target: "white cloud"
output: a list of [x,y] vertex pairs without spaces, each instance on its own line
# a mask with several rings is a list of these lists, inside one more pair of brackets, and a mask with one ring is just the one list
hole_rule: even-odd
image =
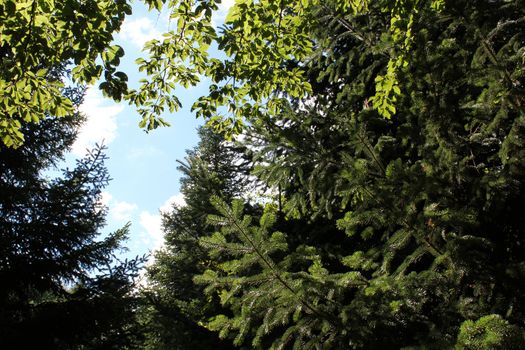
[[109,206],[110,201],[112,200],[112,196],[109,192],[105,191],[102,191],[100,195],[99,201],[96,204],[96,211],[98,212],[104,208],[108,208]]
[[158,250],[162,246],[163,242],[163,234],[161,226],[161,216],[158,214],[152,214],[147,211],[143,211],[140,215],[140,219],[139,223],[144,229],[146,234],[143,238],[144,243],[150,246],[152,251]]
[[116,220],[121,221],[130,221],[132,216],[133,212],[138,209],[138,208],[137,204],[123,201],[116,201],[111,210],[112,214],[112,215]]
[[75,142],[72,147],[72,153],[78,156],[84,156],[88,148],[93,147],[95,143],[99,143],[103,142],[106,146],[116,138],[117,128],[116,116],[122,111],[124,107],[111,102],[103,97],[100,91],[91,87],[87,91],[82,104],[79,109],[87,118],[85,122],[80,129]]
[[153,214],[147,211],[141,211],[139,218],[139,223],[143,228],[144,230],[142,239],[143,243],[151,247],[151,251],[159,250],[162,246],[164,237],[162,229],[162,224],[161,213],[169,212],[174,204],[178,206],[185,206],[184,196],[179,193],[167,199],[159,209],[159,213]]
[[181,192],[177,194],[172,196],[166,200],[164,204],[160,207],[160,212],[165,213],[170,212],[172,209],[174,204],[178,207],[181,207],[186,205],[185,198],[184,200],[184,196]]
[[235,4],[235,0],[223,0],[219,6],[219,11],[225,12],[227,13],[231,7]]
[[230,9],[235,3],[235,0],[222,0],[218,7],[218,10],[213,14],[212,19],[213,26],[216,28],[221,25],[223,24]]
[[132,217],[133,212],[135,212],[138,208],[137,204],[124,201],[120,201],[114,198],[112,194],[106,191],[101,192],[101,197],[97,205],[100,207],[105,207],[109,208],[109,216],[116,221],[122,222],[123,221],[130,221]]
[[103,191],[102,193],[101,191],[100,205],[105,206],[109,206],[109,204],[113,197],[109,192],[105,191]]
[[129,41],[141,49],[145,43],[153,39],[162,39],[162,34],[155,26],[151,19],[147,17],[142,17],[135,19],[126,19],[121,27],[120,33],[118,34],[120,39]]

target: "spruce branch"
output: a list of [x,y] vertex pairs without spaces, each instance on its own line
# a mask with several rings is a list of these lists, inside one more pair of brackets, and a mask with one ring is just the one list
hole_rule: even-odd
[[[235,231],[250,245],[262,264],[270,270],[272,276],[302,304],[311,313],[321,318],[326,320],[336,327],[341,327],[342,325],[340,321],[334,316],[320,310],[314,306],[299,294],[296,289],[291,286],[282,275],[277,266],[269,256],[264,252],[260,248],[251,236],[250,232],[246,231],[246,216],[242,221],[242,223],[239,222],[238,213],[218,197],[217,196],[213,196],[210,201],[224,216],[227,225],[234,228]],[[233,207],[238,205],[239,201],[234,201]]]

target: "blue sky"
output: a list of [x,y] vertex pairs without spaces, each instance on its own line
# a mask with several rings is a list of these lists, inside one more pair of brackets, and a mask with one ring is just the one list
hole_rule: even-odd
[[[103,97],[95,86],[88,89],[81,111],[87,115],[87,121],[82,129],[68,159],[82,157],[87,149],[103,141],[107,148],[109,159],[106,164],[113,180],[104,192],[102,201],[109,209],[106,232],[113,231],[128,222],[132,224],[129,240],[126,244],[130,250],[127,256],[132,256],[146,254],[161,247],[163,240],[160,224],[161,222],[159,210],[168,211],[173,202],[183,206],[184,200],[180,193],[179,179],[181,175],[177,170],[176,160],[184,158],[186,150],[195,146],[198,141],[196,128],[204,122],[198,119],[189,111],[194,100],[207,92],[207,84],[204,82],[197,86],[186,90],[181,88],[177,93],[183,104],[183,109],[173,115],[164,116],[173,126],[166,128],[161,128],[147,134],[138,127],[139,117],[133,108],[124,103],[116,103]],[[120,32],[115,35],[115,42],[124,48],[126,55],[122,61],[121,70],[128,74],[131,86],[140,79],[133,61],[143,55],[141,51],[142,46],[146,41],[159,37],[172,26],[167,13],[149,13],[141,3],[136,2],[133,7],[133,15],[126,18]],[[214,20],[216,24],[221,23],[234,0],[224,1]]]

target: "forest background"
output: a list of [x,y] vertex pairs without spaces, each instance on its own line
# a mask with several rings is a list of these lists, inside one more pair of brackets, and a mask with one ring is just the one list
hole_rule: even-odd
[[[3,281],[0,319],[3,347],[10,348],[39,344],[46,348],[279,348],[396,348],[521,349],[524,343],[524,224],[520,205],[523,201],[524,108],[523,97],[525,50],[523,2],[519,1],[236,1],[218,32],[211,17],[218,8],[216,1],[145,2],[153,11],[166,7],[177,28],[146,44],[146,58],[135,61],[145,77],[138,86],[128,84],[128,76],[117,69],[125,52],[111,41],[131,8],[125,1],[58,1],[2,2],[1,48],[2,224],[0,273]],[[51,179],[45,174],[73,144],[83,118],[79,110],[86,85],[102,77],[99,89],[108,97],[134,105],[142,119],[138,126],[149,130],[168,125],[161,112],[175,112],[182,107],[176,88],[196,85],[203,76],[210,80],[209,93],[196,99],[191,109],[209,128],[199,130],[200,142],[180,164],[185,205],[177,205],[163,217],[164,245],[147,269],[148,282],[139,287],[137,278],[146,258],[119,259],[118,250],[127,234],[127,227],[101,237],[106,211],[100,202],[109,178],[104,165],[104,149],[98,146],[74,167]],[[222,51],[220,58],[209,54],[209,49]]]

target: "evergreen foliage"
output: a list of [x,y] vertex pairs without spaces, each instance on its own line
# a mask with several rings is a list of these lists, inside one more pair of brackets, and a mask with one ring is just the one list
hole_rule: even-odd
[[478,349],[491,349],[495,350],[500,349],[522,349],[525,342],[525,333],[518,327],[510,324],[499,315],[487,315],[475,321],[468,320],[462,324],[456,347],[457,350]]
[[190,348],[207,349],[231,348],[228,342],[221,342],[216,334],[203,327],[202,323],[221,309],[216,297],[204,297],[203,288],[192,283],[192,278],[216,263],[208,258],[207,252],[197,244],[200,237],[211,235],[214,231],[206,222],[206,215],[216,212],[208,200],[211,195],[220,196],[229,200],[241,194],[248,184],[244,175],[248,172],[247,165],[240,157],[241,153],[231,144],[225,142],[223,137],[201,127],[199,133],[201,140],[195,149],[187,151],[187,156],[184,162],[180,162],[179,170],[184,174],[181,180],[181,192],[184,196],[185,206],[174,206],[171,212],[163,214],[163,226],[165,233],[165,247],[155,255],[155,264],[148,268],[149,286],[145,292],[149,302],[149,309],[145,311],[147,322],[147,348],[158,349],[186,349]]
[[[100,205],[101,191],[110,179],[104,164],[105,157],[103,147],[95,148],[72,169],[63,170],[61,175],[51,176],[51,172],[72,144],[83,118],[77,114],[60,119],[44,118],[39,126],[28,124],[23,127],[25,135],[30,136],[25,144],[15,149],[0,145],[0,281],[0,348],[5,349],[133,349],[140,341],[140,333],[134,320],[138,300],[134,293],[134,281],[142,262],[139,258],[129,261],[118,261],[115,257],[127,235],[128,225],[104,237],[99,236],[105,222],[106,208]],[[72,89],[64,92],[78,105],[81,101],[83,89]]]
[[417,2],[417,11],[410,19],[410,41],[410,59],[395,69],[396,88],[395,117],[386,120],[369,99],[377,90],[377,76],[388,76],[394,51],[400,50],[390,26],[395,12],[384,10],[382,1],[368,3],[366,14],[349,9],[320,6],[310,29],[316,52],[308,60],[290,56],[287,67],[303,67],[313,92],[306,100],[275,87],[274,94],[286,98],[276,115],[261,115],[250,126],[244,142],[255,164],[254,174],[280,197],[275,202],[267,204],[262,214],[237,201],[208,190],[215,208],[208,221],[218,229],[200,236],[200,246],[209,252],[207,264],[194,279],[212,299],[219,295],[222,309],[217,307],[206,327],[233,341],[235,347],[289,349],[322,348],[390,349],[405,348],[523,348],[525,281],[524,221],[520,211],[524,198],[524,111],[524,1],[469,1]]

